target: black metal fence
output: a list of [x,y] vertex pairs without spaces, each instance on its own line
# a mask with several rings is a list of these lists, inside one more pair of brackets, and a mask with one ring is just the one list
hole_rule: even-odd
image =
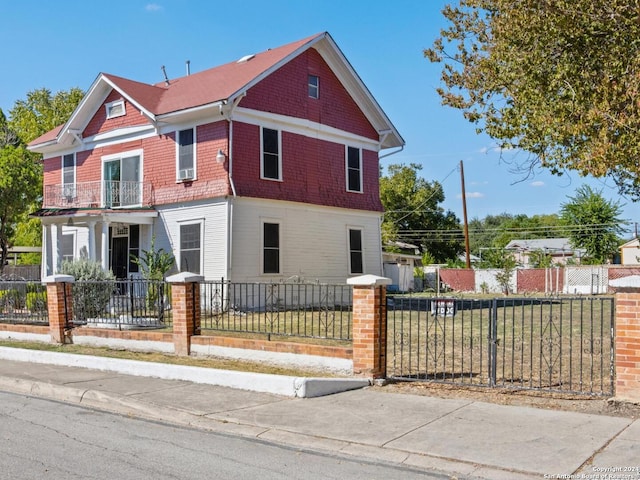
[[130,279],[114,281],[76,281],[72,287],[74,325],[84,325],[99,328],[132,329],[154,328],[159,329],[172,326],[172,320],[170,298],[170,285],[163,281],[157,281],[138,279]]
[[48,325],[48,316],[46,287],[38,282],[34,282],[19,280],[0,280],[0,322],[7,323],[38,324]]
[[333,285],[314,283],[233,283],[222,281],[208,281],[201,284],[201,328],[219,331],[264,334],[269,338],[273,335],[340,340],[352,340],[352,288],[347,285]]
[[614,359],[613,334],[615,310],[613,297],[545,298],[504,298],[484,300],[404,297],[391,295],[388,299],[388,377],[407,380],[425,380],[459,384],[522,389],[539,389],[551,391],[597,395],[613,395]]

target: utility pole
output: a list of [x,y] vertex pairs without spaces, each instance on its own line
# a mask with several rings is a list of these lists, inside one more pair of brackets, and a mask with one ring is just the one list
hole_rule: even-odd
[[466,263],[466,268],[469,269],[471,268],[470,253],[469,241],[468,224],[467,218],[466,195],[465,186],[464,171],[463,162],[461,159],[460,164],[461,183],[462,193],[463,211],[464,233],[465,241]]

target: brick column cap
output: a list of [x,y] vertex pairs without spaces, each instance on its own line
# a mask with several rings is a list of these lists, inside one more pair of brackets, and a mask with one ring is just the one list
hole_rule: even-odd
[[347,284],[357,286],[374,286],[389,285],[393,282],[390,278],[382,277],[370,274],[360,276],[348,278],[347,280]]
[[174,275],[167,277],[166,281],[170,283],[199,283],[204,281],[204,276],[188,272],[181,272]]
[[41,284],[59,283],[74,283],[75,279],[72,275],[60,274],[55,274],[46,277],[42,279]]
[[636,291],[640,291],[640,275],[630,275],[632,276],[623,277],[618,279],[610,280],[609,283],[612,287],[617,287],[617,291],[631,292]]

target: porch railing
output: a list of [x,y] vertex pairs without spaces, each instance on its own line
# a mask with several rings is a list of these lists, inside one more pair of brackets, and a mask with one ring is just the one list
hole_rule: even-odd
[[43,204],[44,208],[116,208],[142,206],[151,204],[151,196],[152,190],[150,182],[116,181],[95,181],[70,184],[45,185]]

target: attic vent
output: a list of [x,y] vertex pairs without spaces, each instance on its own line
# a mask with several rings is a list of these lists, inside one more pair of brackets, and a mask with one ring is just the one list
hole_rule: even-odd
[[237,61],[237,63],[245,63],[254,58],[255,56],[255,54],[252,54],[244,56]]

